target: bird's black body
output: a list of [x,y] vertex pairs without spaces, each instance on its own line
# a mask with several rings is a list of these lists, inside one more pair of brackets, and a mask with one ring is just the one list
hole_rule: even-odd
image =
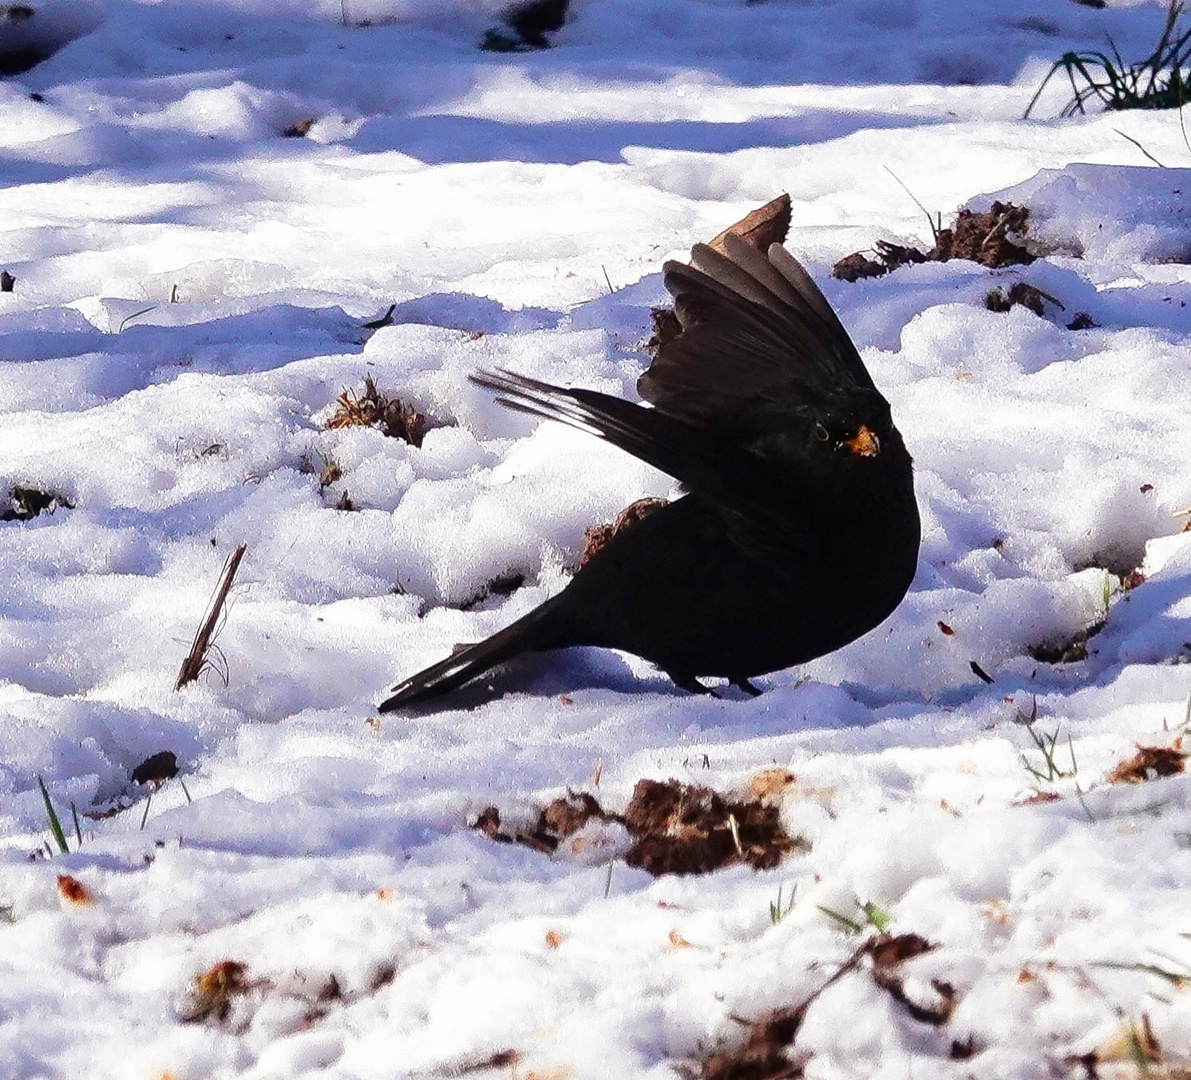
[[685,688],[699,690],[698,676],[721,676],[747,687],[747,678],[813,659],[847,644],[883,621],[901,601],[915,572],[920,533],[910,457],[881,396],[834,312],[801,266],[776,243],[764,255],[735,236],[727,236],[721,252],[699,244],[690,265],[667,263],[664,274],[681,329],[663,342],[638,387],[652,409],[586,390],[563,389],[505,372],[472,377],[512,408],[572,424],[612,442],[681,481],[687,494],[619,533],[558,594],[511,626],[402,682],[380,708],[384,711],[446,693],[521,652],[581,645],[622,649],[652,661]]

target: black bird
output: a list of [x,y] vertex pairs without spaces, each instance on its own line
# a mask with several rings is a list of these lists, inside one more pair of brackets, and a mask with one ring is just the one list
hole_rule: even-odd
[[605,439],[679,480],[686,494],[615,535],[560,593],[481,643],[471,645],[398,684],[380,708],[384,712],[449,692],[520,653],[583,645],[616,648],[656,663],[681,688],[708,693],[697,677],[720,676],[753,693],[748,678],[817,658],[854,640],[883,621],[901,601],[915,573],[921,533],[910,458],[889,411],[841,323],[804,268],[778,243],[763,253],[738,236],[726,234],[710,245],[693,247],[691,264],[665,263],[664,284],[675,299],[676,325],[662,339],[637,388],[653,409],[585,389],[565,389],[506,371],[471,376],[510,408],[566,423]]

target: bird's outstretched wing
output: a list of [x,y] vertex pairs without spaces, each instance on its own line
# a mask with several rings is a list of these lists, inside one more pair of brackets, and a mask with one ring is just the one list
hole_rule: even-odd
[[713,430],[723,418],[739,416],[766,402],[809,403],[876,389],[857,351],[830,305],[800,263],[777,243],[763,253],[735,235],[722,237],[723,254],[705,244],[693,247],[691,264],[665,263],[665,285],[674,297],[679,331],[663,338],[651,365],[638,381],[638,391],[662,413]]
[[777,243],[763,253],[730,231],[716,239],[717,247],[695,245],[691,265],[666,263],[665,286],[675,295],[678,330],[668,336],[637,385],[653,410],[591,390],[562,388],[506,371],[476,373],[471,381],[496,392],[502,405],[562,422],[597,435],[678,479],[688,490],[718,507],[730,519],[741,519],[788,539],[802,533],[797,471],[778,467],[741,437],[741,426],[770,425],[770,406],[784,414],[858,393],[877,393],[865,367],[842,325],[805,270]]
[[514,410],[562,422],[602,438],[679,480],[686,489],[718,507],[730,517],[742,517],[756,525],[788,536],[799,530],[791,516],[791,504],[779,496],[791,488],[790,477],[774,469],[764,458],[742,447],[652,409],[592,390],[563,388],[508,371],[472,373],[469,380],[496,393],[498,402]]

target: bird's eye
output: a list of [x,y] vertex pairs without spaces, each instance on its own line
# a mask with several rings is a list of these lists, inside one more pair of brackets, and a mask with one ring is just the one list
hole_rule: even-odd
[[826,428],[821,423],[817,423],[815,429],[815,435],[818,441],[825,442],[829,440],[829,434]]

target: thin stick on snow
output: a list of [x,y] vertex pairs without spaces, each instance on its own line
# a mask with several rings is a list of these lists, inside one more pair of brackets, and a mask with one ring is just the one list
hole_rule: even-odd
[[205,618],[194,638],[191,648],[180,669],[174,689],[179,690],[184,686],[197,679],[207,662],[207,657],[221,615],[234,578],[246,549],[246,544],[240,543],[226,560],[212,603]]

